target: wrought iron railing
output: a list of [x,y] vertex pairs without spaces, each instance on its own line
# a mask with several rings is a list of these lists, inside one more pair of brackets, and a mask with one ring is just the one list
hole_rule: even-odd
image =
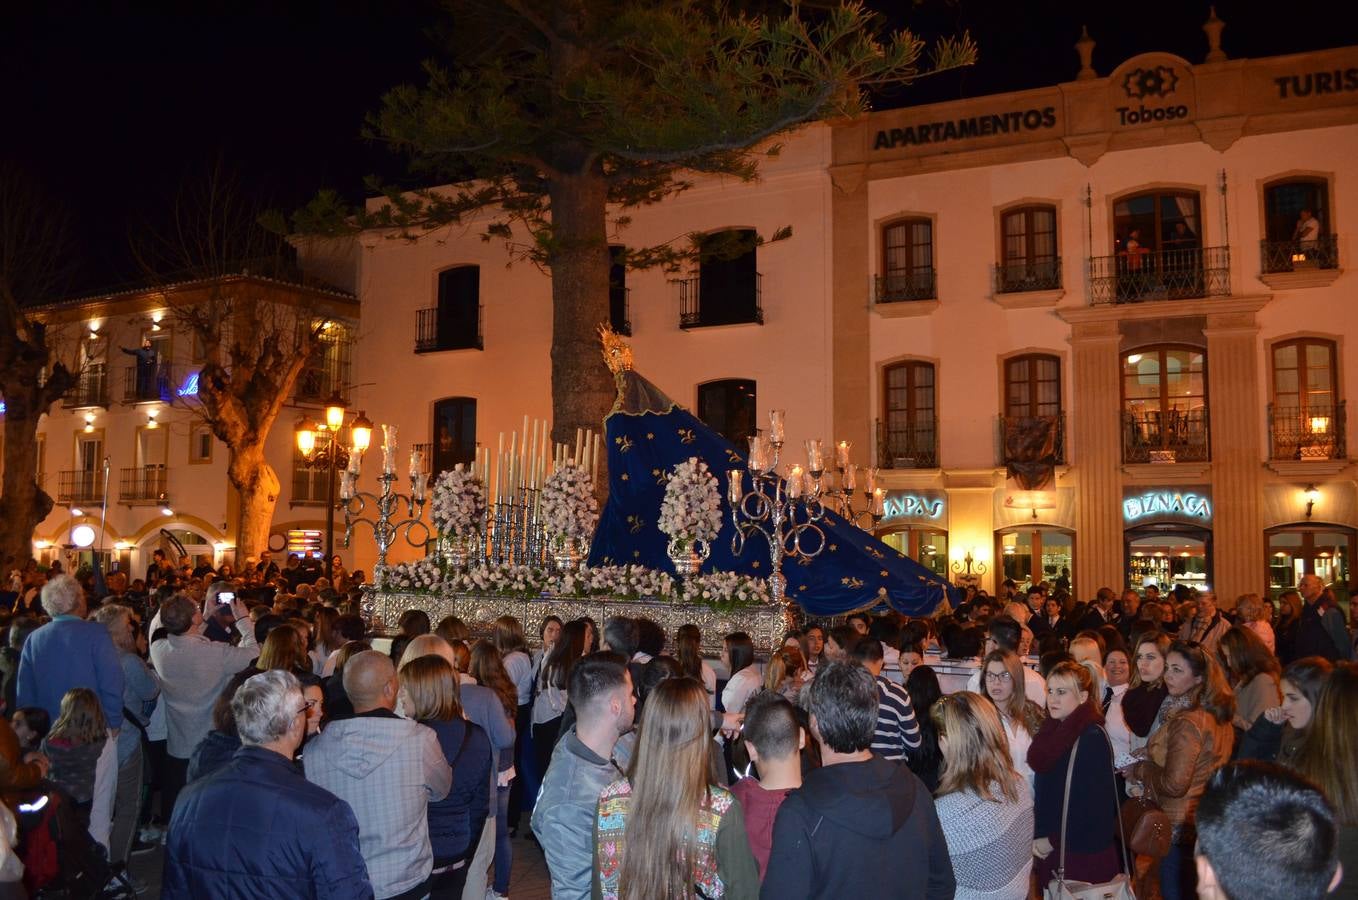
[[133,468],[124,468],[120,470],[120,485],[119,496],[120,502],[128,504],[145,503],[163,503],[168,501],[167,485],[168,481],[168,472],[163,463]]
[[482,307],[478,305],[475,328],[458,328],[445,320],[441,321],[438,308],[417,309],[417,332],[415,344],[415,352],[419,353],[451,350],[470,349],[484,350],[482,327]]
[[351,377],[351,341],[336,342],[325,351],[325,355],[313,365],[306,366],[299,375],[294,392],[294,402],[301,404],[323,405],[336,395],[348,402]]
[[632,326],[630,320],[630,288],[612,286],[609,293],[610,311],[610,324],[613,330],[620,335],[631,336],[632,332]]
[[679,290],[680,308],[680,325],[682,329],[738,324],[764,324],[762,305],[762,274],[756,273],[750,286],[738,290],[724,285],[715,298],[710,290],[707,302],[703,301],[700,276],[696,276],[676,281]]
[[1040,437],[1047,428],[1053,431],[1053,444],[1054,463],[1062,466],[1066,463],[1064,441],[1065,434],[1064,421],[1064,412],[1056,415],[1048,416],[998,417],[1000,457],[1000,465],[1007,465],[1013,462],[1031,462],[1029,455],[1023,452],[1022,441],[1011,441],[1007,439],[1011,433],[1030,434]]
[[103,364],[88,365],[80,374],[75,383],[63,398],[63,407],[68,408],[97,407],[107,407],[109,403],[108,381],[107,370]]
[[932,269],[925,269],[907,273],[900,273],[874,276],[874,295],[876,303],[881,304],[935,299],[937,295],[936,272]]
[[1204,462],[1210,460],[1210,436],[1207,408],[1185,411],[1174,410],[1133,413],[1124,411],[1123,416],[1123,462],[1129,464],[1160,462]]
[[1332,269],[1338,267],[1338,235],[1322,235],[1312,241],[1274,241],[1264,240],[1260,242],[1261,252],[1261,272],[1266,274],[1315,269]]
[[1062,273],[1060,256],[1038,262],[1012,262],[995,266],[994,270],[995,288],[996,293],[1008,293],[1059,290],[1062,285]]
[[1219,247],[1170,249],[1157,251],[1145,250],[1089,259],[1090,294],[1092,303],[1099,304],[1183,299],[1230,295],[1230,254],[1228,245]]
[[171,364],[163,362],[139,372],[139,365],[124,366],[124,384],[123,403],[128,404],[147,402],[169,402],[174,399],[176,388]]
[[876,422],[876,431],[878,452],[877,463],[881,468],[895,469],[916,468],[934,468],[938,466],[937,438],[937,418],[932,416],[917,416],[910,420],[899,423]]
[[105,478],[103,469],[96,470],[64,470],[59,472],[57,503],[87,503],[103,501],[105,491]]
[[1320,459],[1347,459],[1345,401],[1334,404],[1311,404],[1305,409],[1295,406],[1277,406],[1269,403],[1268,410],[1270,445],[1270,460]]

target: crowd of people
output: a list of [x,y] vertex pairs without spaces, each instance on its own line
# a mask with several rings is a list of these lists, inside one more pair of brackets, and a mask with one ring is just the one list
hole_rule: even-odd
[[[1358,667],[1341,608],[1315,575],[1275,601],[1247,594],[1226,610],[1211,593],[1099,592],[1086,604],[1041,585],[992,597],[972,591],[958,607],[930,618],[861,613],[805,626],[766,648],[739,632],[721,636],[719,658],[705,658],[703,634],[691,623],[670,634],[650,619],[537,620],[532,641],[520,621],[504,615],[477,637],[462,621],[408,610],[392,635],[371,634],[358,610],[360,576],[336,570],[333,583],[293,558],[280,570],[265,555],[239,574],[158,560],[140,585],[113,574],[104,586],[59,572],[18,572],[0,656],[6,714],[0,721],[0,819],[31,891],[102,872],[131,889],[128,856],[164,845],[163,897],[506,898],[511,892],[513,836],[530,836],[542,847],[555,898],[846,897],[868,892],[916,898],[1030,898],[1061,882],[1121,885],[1139,897],[1302,898],[1358,894]],[[57,818],[77,823],[89,852],[42,841]]]

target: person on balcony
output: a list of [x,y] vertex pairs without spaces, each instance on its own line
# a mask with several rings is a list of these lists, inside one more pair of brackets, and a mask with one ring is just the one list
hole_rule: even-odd
[[159,399],[156,388],[157,360],[158,354],[149,338],[144,338],[139,349],[121,348],[123,352],[136,358],[136,397],[138,401]]
[[1292,240],[1296,242],[1299,250],[1308,260],[1316,258],[1321,228],[1321,224],[1310,209],[1302,209],[1294,229]]

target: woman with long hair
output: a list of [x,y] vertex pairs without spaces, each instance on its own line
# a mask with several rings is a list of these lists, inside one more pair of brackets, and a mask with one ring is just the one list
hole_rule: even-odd
[[454,641],[461,641],[466,642],[471,640],[470,630],[460,618],[454,615],[449,615],[440,620],[435,629],[434,633],[441,637],[450,644]]
[[769,664],[765,674],[763,689],[779,693],[796,706],[803,688],[809,683],[811,675],[802,657],[799,647],[792,645],[785,645],[771,655]]
[[1296,761],[1297,770],[1320,786],[1334,809],[1339,827],[1339,856],[1345,872],[1343,884],[1333,896],[1351,898],[1358,895],[1358,820],[1358,758],[1353,750],[1358,744],[1358,663],[1338,663],[1320,693],[1309,732]]
[[305,640],[297,629],[287,625],[281,625],[270,631],[261,647],[254,667],[260,671],[279,670],[288,671],[303,682],[315,682],[317,679],[312,670],[313,659],[307,653]]
[[716,673],[703,657],[701,646],[701,632],[696,624],[689,623],[679,627],[676,633],[676,657],[684,674],[700,681],[709,695],[709,703],[714,709],[716,700]]
[[531,744],[533,667],[522,625],[514,616],[504,615],[493,621],[492,642],[497,650],[505,671],[516,692],[517,710],[515,716],[516,734],[515,765],[518,775],[511,784],[508,811],[510,835],[516,837],[520,812],[524,802],[524,776],[531,773],[533,758]]
[[585,638],[585,624],[577,619],[565,625],[541,667],[536,683],[536,690],[531,713],[532,743],[536,773],[545,774],[558,737],[563,715],[567,705],[567,688],[574,665],[584,656]]
[[694,897],[755,898],[759,893],[760,875],[746,836],[740,805],[727,789],[709,784],[708,760],[711,735],[706,693],[698,681],[685,677],[667,679],[655,687],[647,701],[644,722],[627,777],[608,785],[600,796],[595,827],[594,856],[594,896],[630,900],[689,900]]
[[417,609],[408,609],[400,614],[397,625],[399,633],[392,641],[389,655],[394,663],[402,658],[406,645],[415,638],[431,632],[431,623],[427,613]]
[[1305,657],[1292,662],[1283,670],[1280,683],[1281,705],[1266,710],[1243,737],[1237,756],[1241,759],[1257,759],[1295,768],[1298,756],[1314,719],[1314,713],[1321,691],[1333,669],[1333,664],[1322,657]]
[[802,630],[800,638],[804,658],[810,671],[814,674],[823,657],[825,641],[825,632],[823,626],[812,624]]
[[1165,658],[1173,641],[1167,634],[1157,631],[1146,631],[1134,642],[1131,677],[1128,690],[1122,697],[1121,710],[1130,734],[1128,748],[1130,754],[1144,746],[1158,722],[1158,713],[1168,694],[1164,684]]
[[1076,662],[1059,662],[1047,676],[1047,717],[1029,748],[1028,761],[1034,772],[1035,840],[1033,846],[1039,888],[1045,889],[1064,859],[1064,877],[1099,884],[1113,879],[1120,869],[1116,829],[1118,811],[1111,746],[1102,727],[1103,717],[1095,699],[1093,677],[1088,668]]
[[559,616],[550,614],[542,618],[539,629],[540,648],[532,653],[533,660],[535,665],[534,672],[535,679],[540,670],[542,665],[561,636],[564,624]]
[[1281,701],[1279,682],[1281,673],[1279,663],[1254,630],[1237,624],[1223,634],[1217,649],[1217,658],[1222,667],[1227,681],[1235,695],[1236,703],[1233,724],[1242,736],[1267,709],[1278,706]]
[[[515,765],[519,743],[516,736],[515,746],[500,752],[497,767],[497,793],[495,817],[495,840],[493,889],[496,894],[507,895],[512,867],[511,823],[509,817],[511,785],[517,781]],[[506,671],[497,647],[489,641],[479,640],[472,645],[470,671],[479,684],[493,691],[503,707],[509,721],[517,726],[518,692]]]
[[1027,763],[1027,750],[1045,718],[1045,711],[1026,697],[1021,661],[1013,651],[995,650],[988,654],[983,661],[981,686],[983,695],[993,703],[1000,717],[1012,768],[1020,774],[1031,789],[1034,773]]
[[936,797],[936,811],[946,840],[956,882],[955,899],[1001,898],[1023,900],[1027,897],[1032,860],[1033,800],[1028,781],[1013,767],[1004,727],[995,705],[977,694],[962,692],[943,698],[931,711],[945,764]]
[[320,675],[326,660],[332,652],[338,648],[343,641],[334,631],[334,624],[340,613],[335,608],[327,606],[319,606],[315,608],[313,619],[314,633],[313,647],[309,654],[312,660],[312,669],[315,674]]
[[1169,695],[1161,710],[1162,726],[1153,732],[1145,749],[1145,758],[1127,771],[1130,792],[1143,791],[1165,811],[1173,826],[1172,846],[1159,865],[1160,889],[1164,900],[1178,900],[1195,897],[1197,876],[1192,854],[1195,842],[1194,811],[1211,775],[1230,759],[1234,740],[1232,725],[1236,702],[1215,659],[1207,649],[1195,642],[1175,641],[1166,657],[1164,680]]
[[435,900],[456,900],[461,897],[470,864],[484,823],[490,812],[486,787],[494,766],[491,744],[485,732],[478,726],[464,718],[456,672],[442,655],[431,653],[404,662],[400,671],[400,690],[406,714],[435,732],[445,757],[453,771],[453,783],[445,799],[429,803],[427,816],[430,842],[434,857],[429,896]]
[[729,673],[727,682],[722,691],[721,697],[724,711],[732,713],[742,712],[746,701],[763,687],[761,675],[755,659],[753,640],[745,632],[735,632],[724,636],[721,658]]
[[1298,591],[1293,588],[1281,592],[1277,599],[1278,605],[1278,616],[1275,631],[1276,654],[1284,666],[1299,658],[1296,649],[1296,638],[1303,608],[1303,602]]
[[905,685],[921,731],[921,747],[907,754],[907,765],[924,784],[931,793],[938,787],[943,760],[939,744],[938,733],[931,716],[932,707],[943,697],[937,676],[933,668],[927,665],[919,665],[914,668],[906,679]]

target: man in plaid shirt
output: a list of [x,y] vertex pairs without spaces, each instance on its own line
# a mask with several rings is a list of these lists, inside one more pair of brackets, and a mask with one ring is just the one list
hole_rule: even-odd
[[354,718],[333,722],[305,748],[303,758],[307,779],[349,803],[358,821],[362,853],[377,900],[413,900],[427,896],[433,858],[427,823],[427,803],[444,799],[451,788],[452,773],[433,731],[394,713],[398,689],[397,672],[387,655],[367,650],[350,658],[343,672],[343,686],[354,707]]

